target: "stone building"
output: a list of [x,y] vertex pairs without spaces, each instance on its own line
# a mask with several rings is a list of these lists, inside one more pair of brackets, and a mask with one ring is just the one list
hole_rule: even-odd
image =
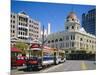
[[68,16],[66,17],[65,24],[65,30],[63,31],[58,32],[50,34],[49,36],[48,34],[46,45],[48,45],[50,47],[60,49],[67,51],[66,52],[67,57],[71,58],[72,59],[88,59],[90,57],[95,57],[96,49],[96,37],[94,35],[87,33],[83,27],[81,27],[79,20],[76,15],[75,12],[70,12]]

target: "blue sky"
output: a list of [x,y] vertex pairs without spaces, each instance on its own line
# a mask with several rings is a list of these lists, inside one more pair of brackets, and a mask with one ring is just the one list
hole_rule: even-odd
[[11,6],[11,12],[18,13],[21,11],[23,11],[33,19],[37,20],[41,22],[41,25],[44,25],[45,28],[47,28],[47,24],[50,23],[51,25],[51,32],[55,32],[64,30],[64,25],[65,19],[69,12],[71,12],[73,9],[74,13],[75,11],[77,15],[81,22],[81,17],[82,13],[86,13],[87,11],[92,9],[96,7],[93,5],[83,5],[63,4],[59,3],[61,4],[53,3],[47,3],[39,2],[35,2],[31,1],[33,2],[23,1],[18,1],[12,0],[11,3],[12,1]]

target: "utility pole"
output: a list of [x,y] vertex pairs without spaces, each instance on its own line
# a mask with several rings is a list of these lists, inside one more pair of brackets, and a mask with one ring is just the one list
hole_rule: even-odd
[[44,44],[44,24],[43,26],[43,30],[42,41],[42,47]]
[[44,26],[43,24],[43,28],[42,31],[43,29],[42,40],[42,50],[41,51],[42,55],[41,56],[43,62],[43,53],[44,41]]

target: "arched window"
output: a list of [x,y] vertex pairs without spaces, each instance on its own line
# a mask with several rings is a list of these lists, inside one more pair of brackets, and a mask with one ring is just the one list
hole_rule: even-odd
[[62,39],[61,37],[59,41],[62,41]]
[[56,39],[55,42],[58,42],[58,39]]
[[54,40],[52,40],[52,42],[53,44]]

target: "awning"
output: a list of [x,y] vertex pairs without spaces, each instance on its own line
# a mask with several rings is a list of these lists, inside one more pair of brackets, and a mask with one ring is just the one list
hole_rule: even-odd
[[23,52],[21,50],[15,47],[11,47],[11,52]]

